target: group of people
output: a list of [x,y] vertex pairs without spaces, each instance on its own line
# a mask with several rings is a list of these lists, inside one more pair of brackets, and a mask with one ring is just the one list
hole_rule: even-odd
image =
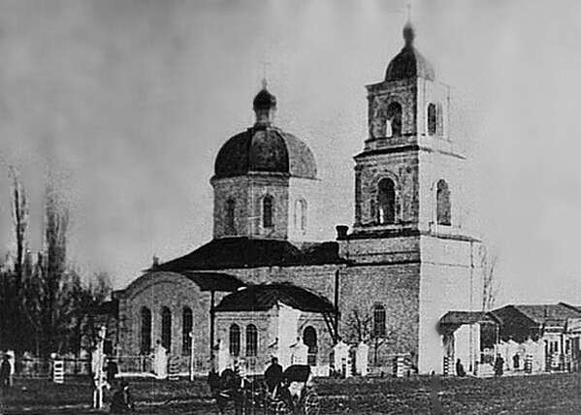
[[[504,374],[504,366],[505,362],[503,357],[498,353],[493,364],[494,374],[497,378]],[[460,358],[456,360],[456,375],[460,377],[466,377],[466,372]],[[513,359],[513,364],[515,368],[519,368],[519,359],[518,355],[514,355],[517,357]]]
[[264,374],[264,383],[262,388],[256,384],[257,380],[249,380],[237,367],[225,369],[219,376],[216,371],[211,371],[209,376],[208,381],[221,413],[224,413],[227,403],[234,402],[235,414],[242,414],[248,406],[258,405],[264,407],[268,415],[317,415],[319,411],[319,398],[314,388],[310,365],[291,365],[285,371],[274,356]]
[[312,380],[313,378],[310,366],[306,365],[292,365],[284,371],[277,358],[273,357],[269,366],[266,370],[264,375],[270,400],[272,414],[280,414],[315,415],[319,413],[319,397],[314,388]]

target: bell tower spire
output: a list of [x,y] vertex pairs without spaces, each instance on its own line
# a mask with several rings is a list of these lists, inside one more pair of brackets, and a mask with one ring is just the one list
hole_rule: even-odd
[[255,97],[253,101],[253,108],[256,115],[255,127],[267,127],[273,125],[277,104],[276,97],[268,91],[266,77],[261,80],[262,88]]
[[[449,93],[448,87],[436,81],[433,67],[414,47],[415,31],[411,22],[411,7],[408,3],[407,20],[403,28],[404,47],[389,63],[384,81],[367,86],[369,135],[364,144],[364,150],[356,156],[356,192],[354,233],[383,235],[386,231],[392,234],[414,232],[432,232],[438,223],[440,229],[458,227],[462,221],[458,204],[451,207],[450,195],[456,193],[447,172],[439,171],[439,166],[462,164],[463,156],[457,153],[447,132]],[[437,219],[435,213],[438,207],[442,211]]]
[[409,2],[407,5],[407,19],[403,29],[403,37],[405,42],[405,46],[410,48],[413,47],[413,43],[415,36],[415,32],[413,26],[411,22],[411,5]]

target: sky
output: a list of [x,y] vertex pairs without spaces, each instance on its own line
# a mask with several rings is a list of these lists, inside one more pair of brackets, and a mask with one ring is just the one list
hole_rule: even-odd
[[[150,265],[153,254],[165,261],[188,252],[212,238],[212,189],[209,182],[218,150],[229,137],[253,124],[252,99],[259,89],[265,61],[269,88],[278,98],[277,125],[308,143],[316,157],[321,181],[327,191],[324,203],[326,215],[319,225],[333,239],[335,224],[353,224],[353,155],[361,151],[366,134],[366,84],[382,81],[388,61],[402,48],[405,0],[216,0],[198,1],[96,0],[0,1],[0,171],[0,251],[12,249],[7,165],[19,167],[30,198],[33,250],[40,246],[42,188],[47,164],[51,163],[71,207],[69,256],[82,270],[109,272],[115,288],[122,288]],[[500,285],[496,304],[566,301],[581,305],[581,262],[577,259],[581,229],[581,128],[577,101],[581,94],[581,3],[576,1],[484,0],[416,0],[411,4],[417,47],[435,66],[438,80],[453,86],[453,139],[470,157],[469,189],[472,202],[473,223],[498,253],[497,279]]]

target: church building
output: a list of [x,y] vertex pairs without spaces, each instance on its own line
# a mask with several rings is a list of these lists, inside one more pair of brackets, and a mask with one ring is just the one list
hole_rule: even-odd
[[[443,372],[444,342],[438,327],[439,319],[451,310],[479,310],[482,290],[478,240],[467,232],[462,180],[467,161],[450,135],[450,94],[448,86],[438,82],[433,67],[414,47],[415,32],[409,21],[403,29],[404,47],[388,64],[383,80],[367,86],[368,114],[368,136],[362,138],[362,151],[355,156],[355,215],[353,227],[337,226],[336,241],[315,241],[311,213],[318,202],[317,193],[333,191],[318,179],[315,158],[308,145],[276,124],[275,117],[279,104],[265,83],[252,102],[256,118],[254,125],[228,139],[217,154],[211,185],[214,190],[213,239],[190,253],[164,263],[157,263],[123,290],[114,293],[118,305],[117,356],[149,356],[158,341],[167,351],[172,365],[185,372],[192,361],[196,371],[207,372],[214,361],[244,360],[251,371],[262,372],[273,354],[286,366],[296,361],[298,348],[305,347],[308,364],[323,371],[332,364],[331,350],[341,340],[353,346],[364,340],[369,346],[369,366],[373,370],[390,369],[395,355],[406,355],[420,373]],[[144,360],[134,359],[135,370],[147,370]]]

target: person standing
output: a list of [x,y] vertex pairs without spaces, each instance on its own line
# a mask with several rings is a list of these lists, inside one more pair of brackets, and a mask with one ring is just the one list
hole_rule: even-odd
[[133,400],[131,394],[129,390],[129,385],[127,381],[122,381],[118,390],[114,394],[111,401],[110,412],[112,414],[117,414],[131,412],[135,410]]
[[466,374],[465,370],[461,361],[462,360],[458,358],[456,364],[456,372],[457,376],[461,377],[465,377],[466,375]]
[[518,353],[515,353],[513,357],[513,368],[515,371],[520,369],[520,357]]
[[9,361],[9,358],[7,354],[4,354],[2,362],[0,365],[0,385],[4,391],[5,390],[8,389],[11,385],[11,365]]
[[498,377],[503,375],[504,365],[504,360],[500,354],[497,354],[494,364],[494,368],[495,376],[497,376]]
[[272,357],[271,363],[268,367],[265,372],[265,381],[267,386],[268,392],[272,394],[275,393],[275,389],[280,386],[283,378],[283,371],[282,367],[278,362],[277,357]]
[[158,340],[154,351],[154,359],[155,373],[158,379],[166,379],[168,375],[168,362],[167,349],[162,345],[161,340]]
[[113,358],[109,358],[107,363],[106,372],[106,377],[107,383],[112,387],[115,380],[115,378],[118,373],[118,366],[116,362],[115,362]]

